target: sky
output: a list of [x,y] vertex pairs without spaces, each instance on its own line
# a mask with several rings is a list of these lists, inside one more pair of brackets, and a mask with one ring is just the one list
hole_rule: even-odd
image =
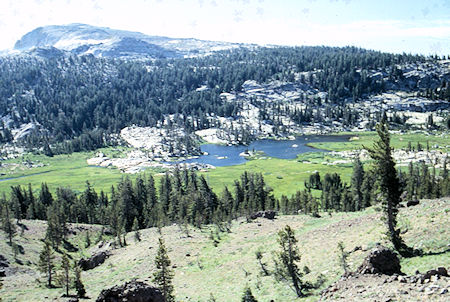
[[209,40],[262,44],[298,46],[304,45],[355,46],[389,52],[450,55],[450,0],[0,0],[0,49],[11,49],[16,41],[28,32],[40,26],[79,23],[141,32],[147,34],[183,38],[195,38]]

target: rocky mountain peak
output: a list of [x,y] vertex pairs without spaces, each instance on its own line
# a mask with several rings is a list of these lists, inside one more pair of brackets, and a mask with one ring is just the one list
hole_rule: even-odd
[[41,48],[55,48],[59,50],[78,55],[92,54],[99,57],[126,57],[149,58],[171,58],[202,55],[210,53],[214,51],[239,47],[243,45],[224,42],[205,41],[194,39],[180,39],[157,36],[152,36],[137,32],[126,31],[75,23],[76,24],[46,26],[37,28],[24,35],[21,39],[17,41],[14,47],[15,50],[29,52]]

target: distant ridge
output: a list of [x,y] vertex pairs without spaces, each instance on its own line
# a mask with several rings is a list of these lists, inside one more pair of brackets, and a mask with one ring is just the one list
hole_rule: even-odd
[[105,27],[98,27],[85,24],[75,23],[67,25],[54,25],[39,27],[27,33],[19,40],[15,44],[14,49],[18,51],[33,52],[37,49],[48,49],[52,50],[43,52],[47,55],[52,53],[59,54],[57,50],[78,55],[85,55],[89,54],[99,57],[105,57],[158,58],[173,58],[205,55],[215,51],[236,48],[244,46],[251,46],[247,44],[231,43],[225,42],[207,41],[190,38],[172,38],[160,36],[150,36],[142,33],[129,31],[112,29]]

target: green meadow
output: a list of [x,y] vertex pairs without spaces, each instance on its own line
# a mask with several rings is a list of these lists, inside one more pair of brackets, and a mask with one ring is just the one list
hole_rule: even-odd
[[[87,180],[98,191],[110,192],[111,186],[117,184],[123,176],[128,176],[134,180],[136,175],[123,174],[118,169],[89,166],[86,161],[100,151],[111,157],[121,157],[129,149],[122,147],[118,148],[107,148],[92,152],[84,152],[48,157],[42,155],[26,154],[16,159],[2,161],[0,168],[0,191],[9,194],[11,186],[31,184],[35,191],[39,190],[41,183],[45,181],[53,192],[59,186],[69,187],[78,192],[84,190]],[[312,152],[299,155],[296,159],[288,160],[264,157],[260,155],[242,165],[219,167],[202,173],[217,193],[221,192],[225,186],[231,187],[244,171],[262,173],[268,186],[272,188],[275,196],[279,198],[282,194],[289,196],[304,188],[304,181],[308,179],[311,174],[317,171],[322,174],[335,172],[340,174],[344,181],[349,182],[352,171],[351,163],[332,164],[338,158],[326,152]],[[397,148],[407,148],[410,141],[412,147],[416,148],[419,142],[424,150],[428,144],[431,149],[437,148],[443,152],[450,152],[450,132],[431,133],[419,132],[411,133],[392,133],[392,147]],[[311,147],[334,151],[361,149],[365,146],[371,146],[376,136],[376,132],[364,132],[362,133],[344,133],[335,135],[349,135],[353,137],[347,142],[333,142],[309,143]],[[26,162],[41,163],[42,167],[27,168],[21,163]],[[149,170],[145,173],[153,173],[158,182],[160,170]]]
[[[410,141],[412,148],[413,146],[416,150],[419,143],[425,151],[428,144],[431,150],[437,148],[445,152],[450,152],[450,132],[447,131],[443,132],[436,132],[417,131],[413,132],[404,133],[398,132],[391,132],[391,146],[395,149],[407,148]],[[362,149],[364,146],[371,147],[373,142],[377,136],[376,132],[363,132],[359,133],[340,133],[335,135],[352,135],[353,137],[347,142],[328,142],[310,143],[309,146],[332,151],[341,151],[358,149]]]
[[256,159],[249,161],[242,165],[224,167],[220,167],[203,173],[213,188],[220,191],[226,186],[232,186],[236,178],[237,180],[244,171],[262,173],[267,185],[272,188],[275,196],[279,198],[282,194],[289,196],[304,188],[304,181],[309,179],[310,174],[318,171],[322,174],[337,172],[343,177],[344,181],[349,181],[351,176],[352,170],[351,164],[344,164],[332,165],[333,158],[324,152],[301,153],[295,160],[287,160],[274,158],[262,159]]
[[[52,192],[58,187],[69,187],[77,191],[84,190],[87,180],[97,191],[104,190],[109,192],[111,185],[115,184],[120,180],[123,175],[118,169],[89,166],[86,161],[89,158],[94,156],[96,152],[81,152],[68,155],[59,155],[52,157],[48,157],[44,155],[39,155],[27,154],[21,157],[3,162],[0,171],[3,174],[0,177],[0,192],[9,192],[11,186],[32,184],[33,190],[39,189],[42,182],[46,182]],[[43,167],[27,168],[23,167],[22,163],[27,161],[43,164]],[[11,171],[11,164],[14,169]],[[20,165],[14,168],[16,164]],[[101,150],[104,151],[112,151],[110,150]]]

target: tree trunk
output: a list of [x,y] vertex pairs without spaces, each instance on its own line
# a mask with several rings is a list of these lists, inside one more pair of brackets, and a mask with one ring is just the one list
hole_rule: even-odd
[[288,268],[290,276],[291,276],[294,288],[298,297],[302,297],[303,295],[298,280],[299,282],[297,275],[295,271],[294,266],[295,265],[292,259],[293,259],[292,247],[293,243],[290,241],[289,240],[288,247],[289,259],[291,259],[290,261],[289,268]]
[[269,272],[267,270],[265,266],[260,259],[258,259],[259,265],[260,263],[261,268],[265,275],[265,276],[269,276]]
[[391,240],[394,244],[394,246],[396,241],[395,239],[396,235],[395,233],[395,229],[393,221],[393,214],[392,203],[388,198],[387,203],[387,223],[389,234]]
[[300,287],[298,283],[298,281],[295,275],[290,276],[292,277],[292,281],[293,281],[294,288],[298,297],[303,297],[303,294]]
[[52,275],[50,266],[48,266],[48,287],[51,288],[52,286]]
[[51,288],[52,286],[52,271],[51,262],[51,258],[50,251],[47,257],[47,268],[48,272],[47,270],[48,276],[48,287]]
[[70,283],[68,271],[66,271],[66,277],[65,275],[66,279],[66,296],[69,296],[69,285]]

